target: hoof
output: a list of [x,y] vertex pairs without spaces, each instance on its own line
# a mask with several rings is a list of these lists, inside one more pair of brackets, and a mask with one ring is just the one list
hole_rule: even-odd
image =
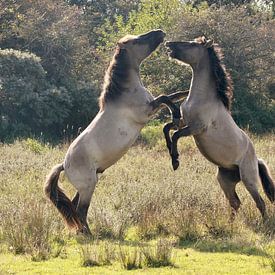
[[178,166],[179,168],[179,163],[178,159],[173,159],[172,162],[173,169],[174,171],[177,170]]
[[84,225],[81,229],[77,230],[77,234],[84,235],[87,237],[91,237],[92,236],[91,232],[89,228],[85,226]]

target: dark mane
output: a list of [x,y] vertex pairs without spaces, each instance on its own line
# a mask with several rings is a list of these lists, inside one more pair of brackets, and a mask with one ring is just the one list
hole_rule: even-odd
[[105,74],[104,80],[103,89],[99,98],[99,103],[100,109],[104,109],[105,104],[106,102],[115,101],[122,94],[125,89],[123,85],[128,77],[130,64],[129,65],[129,60],[127,54],[127,50],[117,47],[115,53],[111,62]]
[[223,54],[221,48],[216,44],[212,47],[208,48],[208,51],[210,59],[212,70],[215,78],[218,96],[222,101],[225,107],[230,111],[233,97],[233,87],[232,80],[230,75],[227,71],[225,66],[222,61],[223,59]]
[[[232,80],[230,75],[227,71],[225,66],[223,62],[223,54],[221,49],[219,45],[218,44],[214,44],[213,46],[207,48],[209,54],[212,71],[215,79],[218,97],[220,98],[226,108],[230,111],[233,97],[233,85]],[[201,38],[197,38],[199,39],[195,40],[203,44],[205,43],[205,39]]]

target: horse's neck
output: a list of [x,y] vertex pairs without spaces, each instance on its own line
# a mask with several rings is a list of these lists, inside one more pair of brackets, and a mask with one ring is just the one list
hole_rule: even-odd
[[204,64],[202,65],[192,67],[192,82],[191,80],[189,99],[193,99],[195,100],[202,101],[207,100],[208,103],[212,98],[213,100],[217,98],[216,93],[216,88],[214,79],[211,71],[210,64]]
[[[117,87],[119,87],[123,90],[127,90],[127,91],[132,87],[141,83],[140,77],[140,73],[139,64],[137,64],[131,60],[129,56],[124,52],[120,52],[119,54],[114,56],[110,66],[107,71],[107,77],[111,77],[110,83],[115,82]],[[112,74],[110,74],[110,71],[112,71]]]
[[129,87],[130,88],[136,87],[143,86],[140,78],[140,74],[139,69],[134,68],[129,71],[129,76],[127,82],[128,82],[127,84]]

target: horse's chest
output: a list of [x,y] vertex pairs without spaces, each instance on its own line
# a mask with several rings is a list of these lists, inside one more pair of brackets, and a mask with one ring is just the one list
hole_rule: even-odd
[[191,100],[189,101],[187,100],[183,105],[182,103],[181,109],[182,115],[187,125],[196,124],[196,125],[200,125],[201,128],[205,128],[213,118],[211,108],[205,104],[198,104],[198,102],[195,102]]
[[192,101],[185,101],[181,106],[181,110],[182,116],[187,124],[191,121],[197,118],[197,113],[194,107],[194,105]]

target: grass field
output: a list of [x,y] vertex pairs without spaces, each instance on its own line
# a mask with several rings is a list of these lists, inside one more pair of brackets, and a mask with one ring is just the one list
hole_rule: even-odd
[[[242,202],[241,208],[233,225],[228,222],[230,210],[223,194],[215,178],[216,168],[202,157],[189,137],[180,141],[181,165],[177,171],[173,172],[158,126],[144,130],[142,140],[148,144],[134,146],[119,162],[109,169],[101,176],[93,197],[89,213],[89,221],[94,237],[92,241],[71,233],[64,227],[64,223],[55,209],[45,198],[43,192],[44,179],[50,168],[63,160],[67,145],[52,147],[30,139],[19,141],[9,145],[5,144],[0,145],[0,274],[180,274],[272,274],[275,269],[275,209],[263,194],[268,209],[269,219],[263,224],[253,201],[241,184],[236,187]],[[275,172],[275,135],[252,137],[259,157],[265,159],[274,178]],[[62,175],[61,184],[69,195],[73,196],[74,190]],[[140,267],[135,270],[126,270],[123,265],[129,268]]]

